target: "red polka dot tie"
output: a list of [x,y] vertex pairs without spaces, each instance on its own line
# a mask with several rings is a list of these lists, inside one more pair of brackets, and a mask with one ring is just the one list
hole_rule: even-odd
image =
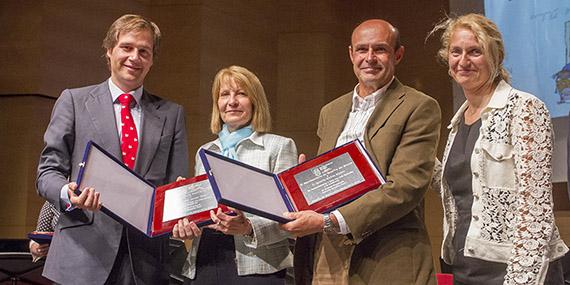
[[131,103],[134,98],[129,94],[121,94],[118,99],[121,104],[121,143],[122,157],[123,161],[129,168],[133,169],[135,164],[138,146],[138,136],[135,124],[130,111]]

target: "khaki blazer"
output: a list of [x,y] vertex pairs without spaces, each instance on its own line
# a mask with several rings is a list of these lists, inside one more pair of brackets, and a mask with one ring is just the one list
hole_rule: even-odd
[[[299,240],[296,250],[296,271],[298,284],[309,284],[311,280],[316,284],[435,284],[435,274],[431,248],[423,220],[423,199],[431,178],[440,130],[441,114],[438,103],[432,98],[412,88],[403,85],[395,78],[377,105],[367,124],[364,142],[366,149],[387,179],[387,183],[379,188],[364,195],[339,209],[352,233],[346,236],[335,234],[321,234]],[[319,153],[332,149],[344,127],[352,105],[352,92],[339,97],[325,106],[321,110],[317,134],[320,139]],[[310,268],[314,270],[314,280],[311,276]]]

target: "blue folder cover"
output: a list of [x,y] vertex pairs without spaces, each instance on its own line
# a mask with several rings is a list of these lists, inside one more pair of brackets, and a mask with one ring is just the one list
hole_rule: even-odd
[[[292,221],[282,216],[283,212],[289,212],[295,210],[284,189],[277,175],[229,158],[209,150],[201,149],[199,154],[211,184],[212,188],[219,203],[232,207],[263,217],[282,223],[286,223]],[[257,179],[261,182],[258,185],[264,184],[265,192],[259,192],[263,189],[249,189],[247,192],[242,189],[248,189],[235,185],[257,185],[252,179]],[[236,174],[231,171],[243,172],[247,172],[248,176],[242,176],[242,181],[229,179]],[[273,195],[272,199],[259,199],[259,195]],[[218,170],[212,170],[213,163],[215,169],[223,168],[222,172],[214,173]],[[253,205],[259,200],[263,200],[264,205]],[[252,195],[257,195],[256,199],[248,199]],[[280,196],[281,200],[274,199],[276,194]],[[269,204],[271,201],[283,204]]]
[[[122,223],[137,229],[149,237],[153,237],[151,231],[152,217],[154,205],[155,186],[151,183],[129,168],[111,154],[94,142],[90,141],[86,146],[82,163],[80,164],[80,168],[77,180],[78,188],[75,192],[79,195],[83,187],[95,187],[96,191],[101,193],[101,201],[103,205],[101,211]],[[139,216],[144,215],[145,222],[141,222]],[[99,185],[104,185],[104,187],[96,187]],[[128,208],[132,210],[125,210]]]
[[[218,202],[250,213],[282,223],[291,221],[283,217],[283,213],[306,209],[324,213],[331,211],[359,197],[365,193],[379,188],[386,180],[360,141],[355,140],[324,153],[313,159],[293,167],[278,174],[274,174],[269,172],[205,149],[199,150],[199,155]],[[352,165],[359,171],[360,175],[365,174],[368,178],[363,177],[355,182],[346,182],[346,188],[339,188],[340,192],[335,193],[307,205],[307,200],[293,177],[298,173],[306,171],[313,171],[311,167],[318,167],[323,163],[327,163],[341,156],[350,156]]]

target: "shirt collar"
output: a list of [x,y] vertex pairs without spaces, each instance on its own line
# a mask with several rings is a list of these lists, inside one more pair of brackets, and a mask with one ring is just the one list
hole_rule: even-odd
[[[379,89],[368,95],[364,97],[358,96],[358,90],[359,84],[356,85],[353,91],[351,112],[355,112],[358,109],[360,109],[360,106],[364,104],[368,106],[363,109],[370,109],[368,108],[376,105],[376,104],[385,93],[388,88],[395,78],[393,77],[389,82]],[[365,104],[365,102],[368,103],[369,104]]]
[[[110,77],[108,80],[109,89],[112,97],[113,102],[117,102],[118,97],[123,94],[125,94],[117,85],[116,86]],[[141,85],[140,87],[127,93],[132,95],[134,97],[136,104],[140,106],[140,102],[142,97],[143,86]]]
[[448,129],[452,129],[454,127],[460,122],[461,118],[461,117],[467,108],[468,104],[468,103],[466,100],[460,107],[451,120],[450,123],[447,127]]
[[503,80],[501,80],[495,89],[493,94],[488,104],[487,103],[487,108],[491,108],[498,109],[503,108],[507,105],[508,101],[508,97],[512,89],[512,87],[507,83]]
[[[508,97],[511,92],[513,88],[507,83],[503,80],[501,80],[493,92],[493,94],[489,102],[485,108],[482,113],[486,112],[490,109],[499,109],[503,108],[507,105],[508,101]],[[465,101],[455,114],[447,128],[451,129],[455,126],[460,122],[461,117],[467,108],[469,102]]]

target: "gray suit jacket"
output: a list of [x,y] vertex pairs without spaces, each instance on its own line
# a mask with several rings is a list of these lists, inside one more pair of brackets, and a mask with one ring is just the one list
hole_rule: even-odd
[[[63,185],[76,180],[86,143],[92,140],[120,159],[120,140],[117,129],[112,99],[107,82],[101,84],[75,89],[64,90],[54,106],[50,122],[44,136],[45,146],[41,154],[36,185],[39,194],[57,207],[62,213],[49,252],[43,275],[60,284],[103,284],[111,271],[119,246],[124,226],[103,213],[76,209],[67,213],[60,204],[60,192]],[[143,91],[141,102],[142,113],[139,151],[134,170],[153,184],[159,185],[174,181],[176,176],[188,176],[188,154],[184,113],[181,106]],[[126,227],[126,236],[134,273],[139,284],[158,284],[163,282],[167,276],[162,267],[167,251],[167,237],[150,239],[133,228]]]

